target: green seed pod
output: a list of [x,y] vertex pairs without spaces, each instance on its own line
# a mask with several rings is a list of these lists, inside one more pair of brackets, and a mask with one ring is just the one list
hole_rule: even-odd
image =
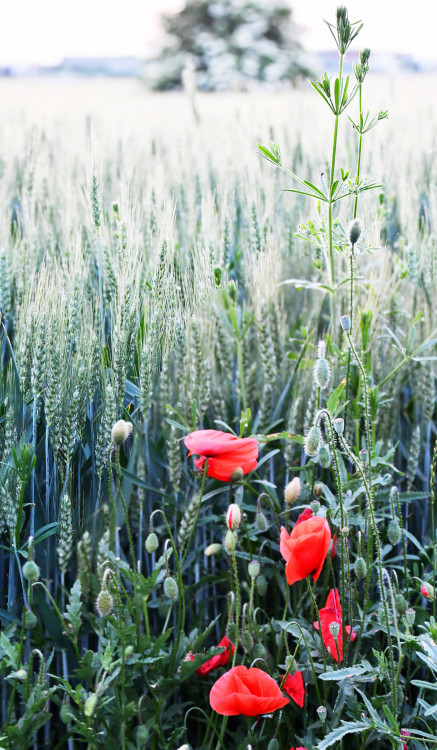
[[323,723],[326,721],[327,711],[326,707],[324,706],[319,706],[317,709],[317,713],[322,723]]
[[399,542],[401,538],[401,530],[399,525],[396,520],[392,520],[389,525],[387,531],[387,536],[390,542],[395,547]]
[[256,582],[256,587],[258,592],[260,596],[264,596],[266,592],[267,588],[267,581],[264,575],[262,574],[261,574],[257,577]]
[[414,609],[410,608],[408,610],[407,608],[405,615],[408,624],[411,628],[414,625],[416,613]]
[[320,509],[320,502],[316,500],[314,500],[310,505],[311,511],[315,514],[317,514]]
[[26,627],[30,629],[32,629],[36,627],[38,621],[36,615],[30,610],[26,610],[25,621]]
[[396,608],[398,612],[402,615],[406,613],[407,609],[407,603],[404,597],[401,593],[400,593],[396,595],[395,600]]
[[305,439],[305,451],[308,456],[313,457],[317,455],[319,448],[321,440],[321,434],[319,429],[317,426],[313,426],[309,431]]
[[320,464],[323,468],[329,468],[331,461],[331,455],[330,450],[328,444],[323,444],[320,448],[318,454],[318,460]]
[[349,315],[345,315],[340,317],[340,323],[342,328],[344,332],[349,332],[351,328],[351,319]]
[[156,551],[158,549],[159,545],[159,541],[157,536],[155,532],[150,532],[147,537],[145,542],[145,546],[146,550],[148,553],[152,553]]
[[267,750],[279,750],[280,747],[277,739],[276,738],[272,738],[269,743],[267,747]]
[[96,609],[100,617],[105,617],[110,615],[113,610],[114,602],[112,595],[106,589],[102,589],[98,595],[96,601]]
[[338,636],[340,632],[340,626],[338,622],[337,621],[333,621],[328,625],[330,632],[334,639],[338,638]]
[[350,244],[353,246],[357,243],[362,233],[362,225],[360,219],[354,219],[350,224],[348,230]]
[[251,561],[248,566],[248,570],[250,578],[254,579],[258,578],[257,577],[260,573],[260,565],[258,561]]
[[316,361],[314,368],[314,379],[317,386],[322,390],[326,389],[328,387],[330,380],[330,369],[328,361],[324,357]]
[[256,658],[265,659],[267,655],[267,651],[265,647],[262,643],[256,643],[253,648],[253,657]]
[[259,531],[264,532],[267,530],[268,526],[267,518],[266,517],[262,512],[258,512],[256,515],[256,519],[255,520],[256,526]]
[[170,576],[166,576],[164,583],[164,591],[167,597],[175,601],[178,597],[178,586],[174,578]]
[[236,626],[235,622],[230,622],[227,624],[226,631],[226,635],[231,643],[235,645],[236,637]]
[[361,580],[365,578],[367,574],[367,565],[365,561],[362,557],[358,557],[355,562],[354,567],[355,573],[358,579],[362,579]]
[[243,647],[246,652],[250,652],[253,648],[254,644],[253,638],[249,630],[244,630],[241,634],[241,642]]
[[33,583],[38,582],[40,575],[40,569],[38,565],[33,561],[27,561],[22,568],[22,572],[24,577],[28,582]]

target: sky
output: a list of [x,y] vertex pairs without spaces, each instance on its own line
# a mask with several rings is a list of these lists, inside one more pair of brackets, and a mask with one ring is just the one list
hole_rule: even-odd
[[[120,56],[131,55],[142,57],[158,52],[160,36],[159,13],[177,11],[183,4],[183,0],[73,0],[3,0],[0,16],[0,65],[37,63],[42,64],[55,64],[67,56]],[[415,0],[414,4],[402,3],[397,0],[346,0],[350,20],[364,20],[365,26],[360,35],[360,43],[369,47],[375,52],[405,52],[421,58],[437,59],[437,46],[435,32],[437,25],[437,0]],[[338,0],[290,0],[296,21],[303,30],[301,41],[308,50],[330,49],[331,38],[322,18],[333,22]]]

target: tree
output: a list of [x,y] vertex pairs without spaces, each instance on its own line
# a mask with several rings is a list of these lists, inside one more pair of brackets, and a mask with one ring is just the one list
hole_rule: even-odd
[[285,0],[202,0],[187,0],[184,8],[177,14],[163,17],[164,26],[170,40],[158,59],[150,63],[146,75],[155,89],[162,90],[178,88],[182,83],[184,69],[187,65],[195,68],[197,88],[204,90],[248,89],[255,81],[273,85],[283,81],[296,81],[311,74],[303,58],[296,27],[292,19],[292,11]]

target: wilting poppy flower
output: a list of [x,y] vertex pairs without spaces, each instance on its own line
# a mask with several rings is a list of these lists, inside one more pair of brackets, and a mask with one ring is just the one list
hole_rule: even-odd
[[289,535],[284,527],[281,527],[280,542],[280,551],[286,562],[285,572],[288,584],[290,585],[311,575],[316,582],[320,574],[324,563],[331,538],[331,532],[327,520],[319,516],[314,516],[295,525],[292,531]]
[[[230,655],[234,653],[236,646],[232,645],[226,635],[219,641],[218,647],[225,647],[225,650],[221,653],[214,656],[199,667],[196,671],[197,675],[203,676],[207,674],[212,670],[227,664]],[[196,655],[190,654],[190,660],[193,661]]]
[[256,468],[259,449],[257,441],[252,438],[239,438],[229,433],[215,430],[199,430],[191,433],[183,439],[189,451],[188,456],[195,454],[200,456],[193,461],[198,469],[203,470],[207,457],[208,461],[207,475],[222,481],[230,481],[233,473],[236,469],[241,469],[244,475]]
[[[338,651],[340,655],[340,662],[343,658],[342,625],[342,609],[339,594],[337,589],[331,589],[326,601],[325,607],[319,610],[320,621],[322,628],[322,636],[325,646],[333,658],[338,664],[338,657],[335,639],[330,630],[329,625],[335,621],[340,627],[337,639]],[[356,633],[351,630],[351,626],[345,626],[345,633],[350,636],[351,643],[356,637]],[[318,631],[319,627],[318,622],[313,622],[314,626]]]
[[218,713],[225,716],[243,715],[251,717],[269,713],[283,707],[289,703],[288,698],[284,697],[275,681],[268,674],[257,668],[248,668],[243,665],[232,668],[218,679],[211,689],[209,698],[212,709]]
[[305,690],[302,673],[298,671],[293,675],[288,675],[282,688],[293,701],[301,708],[303,707],[305,699]]
[[299,515],[295,523],[295,526],[313,517],[313,513],[311,509],[312,508],[305,508],[303,512]]

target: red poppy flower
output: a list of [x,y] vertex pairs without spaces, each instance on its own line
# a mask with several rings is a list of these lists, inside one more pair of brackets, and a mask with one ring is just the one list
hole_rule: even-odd
[[288,584],[291,585],[295,582],[311,575],[316,582],[324,564],[331,537],[331,532],[327,520],[319,516],[314,516],[295,525],[292,531],[289,535],[284,527],[281,527],[280,542],[280,551],[286,562],[285,572]]
[[301,672],[297,671],[294,675],[288,675],[282,688],[297,705],[301,708],[304,706],[305,696],[305,689],[304,684],[303,677]]
[[243,474],[247,474],[256,468],[259,449],[257,441],[252,438],[239,438],[231,434],[215,430],[197,430],[185,437],[184,442],[189,451],[188,456],[195,454],[201,456],[193,461],[198,469],[203,470],[207,457],[208,461],[207,475],[222,481],[231,481],[231,476],[235,469],[241,468]]
[[299,515],[295,524],[295,526],[313,517],[313,513],[311,509],[309,508],[305,508],[303,512]]
[[299,746],[301,747],[291,747],[290,750],[307,750],[306,748]]
[[[411,732],[410,732],[407,730],[401,729],[401,736],[403,737],[407,737],[411,736]],[[403,750],[408,750],[408,747],[406,743],[403,743]]]
[[243,715],[251,717],[266,714],[281,708],[288,704],[288,698],[284,697],[275,681],[266,673],[260,669],[253,667],[239,666],[232,668],[219,678],[211,689],[209,698],[212,709],[218,713],[225,716]]
[[[322,636],[325,646],[332,657],[338,664],[338,657],[335,639],[328,626],[333,622],[339,623],[340,629],[337,638],[337,644],[341,662],[343,658],[342,625],[342,609],[339,594],[337,589],[331,589],[326,601],[326,606],[319,610],[319,614],[322,628]],[[350,636],[351,643],[356,637],[356,633],[351,628],[351,626],[345,626],[345,633]],[[314,626],[318,631],[319,627],[318,622],[313,622]]]
[[332,543],[330,553],[330,558],[333,559],[337,554],[337,550],[338,538],[336,533],[335,532],[332,539]]
[[[197,675],[203,676],[207,674],[212,670],[227,664],[230,654],[233,654],[235,650],[235,646],[231,644],[227,636],[224,636],[219,643],[217,647],[225,647],[225,650],[221,653],[214,656],[199,667],[196,671]],[[194,661],[195,655],[191,655],[190,659]]]

